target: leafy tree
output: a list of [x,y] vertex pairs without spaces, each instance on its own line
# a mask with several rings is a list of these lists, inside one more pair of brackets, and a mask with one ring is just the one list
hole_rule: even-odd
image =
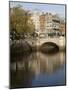
[[[34,32],[34,26],[32,22],[31,22],[29,17],[31,16],[29,15],[28,11],[26,11],[20,7],[13,7],[12,9],[11,7],[10,14],[10,30],[13,31],[14,30],[20,34],[23,33],[27,33]],[[28,22],[29,20],[30,22],[31,23]]]

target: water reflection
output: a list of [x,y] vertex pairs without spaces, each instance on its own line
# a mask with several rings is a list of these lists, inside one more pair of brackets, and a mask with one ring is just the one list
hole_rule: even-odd
[[[41,86],[56,85],[61,85],[65,84],[65,54],[64,52],[60,52],[56,54],[51,55],[45,54],[40,53],[42,52],[35,52],[31,53],[28,57],[26,56],[15,57],[11,59],[15,59],[14,62],[15,60],[18,62],[15,62],[11,63],[11,86],[12,88],[23,87],[28,87],[37,86]],[[51,84],[49,83],[50,81],[51,83]],[[57,82],[54,81],[56,80]]]

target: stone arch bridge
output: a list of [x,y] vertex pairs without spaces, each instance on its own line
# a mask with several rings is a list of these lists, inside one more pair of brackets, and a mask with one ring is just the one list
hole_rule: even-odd
[[30,39],[25,40],[30,44],[28,45],[35,46],[40,46],[47,42],[51,42],[56,44],[59,48],[64,48],[65,46],[65,37],[61,37],[63,36],[59,37],[55,37],[51,38],[52,37],[42,38]]

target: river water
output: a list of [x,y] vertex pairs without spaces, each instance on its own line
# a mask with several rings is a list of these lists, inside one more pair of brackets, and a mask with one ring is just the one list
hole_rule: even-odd
[[13,88],[25,88],[36,87],[40,86],[39,87],[51,86],[64,85],[65,85],[66,81],[65,72],[65,52],[57,52],[59,53],[48,55],[50,54],[44,54],[40,52],[34,52],[28,55],[24,55],[26,56],[23,55],[14,57],[11,58],[15,61],[15,60],[18,62],[12,62],[10,65],[11,70],[10,71],[10,87]]

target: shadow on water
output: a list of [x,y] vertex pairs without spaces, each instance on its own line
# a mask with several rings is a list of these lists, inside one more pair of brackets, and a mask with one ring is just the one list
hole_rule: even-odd
[[63,52],[59,52],[51,55],[49,54],[45,54],[44,52],[44,54],[40,52],[31,52],[31,53],[19,56],[11,57],[11,60],[15,62],[11,62],[10,67],[11,71],[10,69],[10,88],[26,88],[33,87],[42,86],[46,86],[61,85],[65,85],[65,53]]

